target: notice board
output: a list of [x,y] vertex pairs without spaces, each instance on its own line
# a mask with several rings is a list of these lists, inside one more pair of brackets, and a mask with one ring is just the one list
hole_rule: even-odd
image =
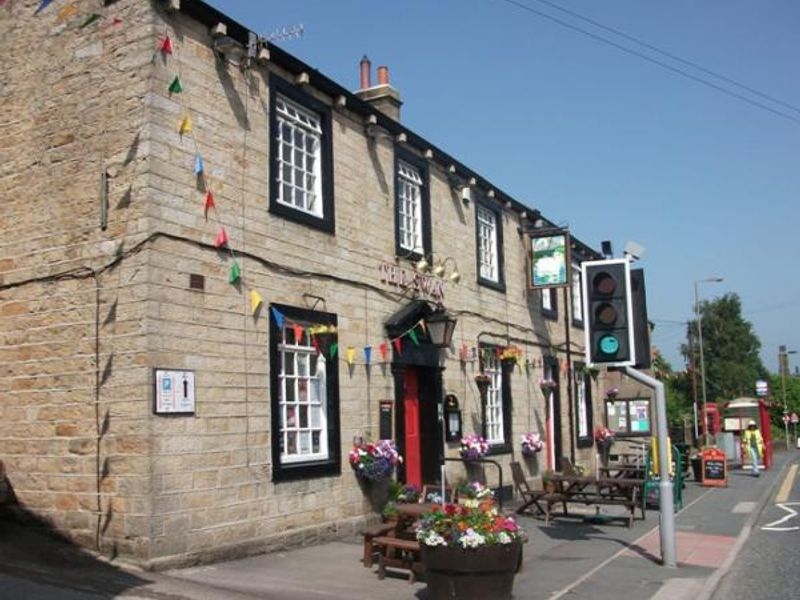
[[715,448],[708,448],[701,452],[702,477],[701,484],[705,486],[727,487],[727,469],[726,456],[723,450]]

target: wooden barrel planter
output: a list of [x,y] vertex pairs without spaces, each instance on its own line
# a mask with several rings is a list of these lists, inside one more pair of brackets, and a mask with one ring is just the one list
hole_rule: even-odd
[[429,595],[432,600],[502,600],[511,598],[514,576],[521,558],[521,541],[515,541],[510,544],[489,545],[471,549],[438,546],[432,547],[421,544],[421,553]]

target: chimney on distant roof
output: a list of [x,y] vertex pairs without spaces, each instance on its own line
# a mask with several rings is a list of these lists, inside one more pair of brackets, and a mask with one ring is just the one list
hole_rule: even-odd
[[400,121],[400,108],[402,104],[398,90],[391,86],[389,79],[389,71],[387,66],[378,66],[378,82],[377,86],[371,86],[371,63],[365,54],[360,63],[360,81],[361,89],[355,92],[358,97],[372,105],[387,116],[396,121]]

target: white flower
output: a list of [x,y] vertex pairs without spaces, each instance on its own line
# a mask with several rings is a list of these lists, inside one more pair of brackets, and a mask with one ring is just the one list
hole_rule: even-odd
[[437,546],[439,545],[444,546],[448,545],[445,539],[437,533],[433,531],[426,532],[420,531],[417,535],[418,540],[424,544],[428,546]]
[[475,548],[486,544],[486,538],[480,534],[477,533],[471,528],[466,531],[466,533],[460,538],[459,542],[463,548]]
[[500,544],[508,544],[512,543],[513,540],[505,531],[501,532],[497,535],[497,542]]

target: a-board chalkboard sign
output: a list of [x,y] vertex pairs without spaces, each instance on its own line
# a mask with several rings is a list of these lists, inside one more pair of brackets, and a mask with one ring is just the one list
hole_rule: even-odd
[[704,450],[701,454],[702,470],[702,485],[707,486],[718,486],[723,487],[727,486],[727,469],[725,453],[721,450],[714,448]]
[[380,402],[379,417],[379,439],[394,439],[393,424],[393,402],[390,400]]

